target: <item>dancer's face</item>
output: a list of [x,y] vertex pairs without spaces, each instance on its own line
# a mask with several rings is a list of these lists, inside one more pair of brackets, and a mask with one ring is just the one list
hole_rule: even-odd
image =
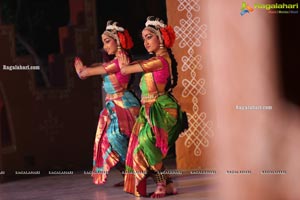
[[144,41],[144,45],[146,49],[149,53],[152,52],[156,53],[159,49],[159,44],[160,44],[158,36],[154,33],[146,29],[145,28],[142,32],[142,36]]
[[117,50],[117,41],[116,43],[115,39],[112,38],[104,34],[102,36],[102,41],[104,45],[103,47],[105,51],[106,51],[108,55],[112,55],[116,54]]

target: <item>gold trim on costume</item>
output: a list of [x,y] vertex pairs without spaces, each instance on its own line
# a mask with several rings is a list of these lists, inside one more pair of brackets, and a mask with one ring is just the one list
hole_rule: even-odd
[[110,63],[105,66],[104,67],[105,71],[109,74],[118,72],[119,69],[118,68],[115,62],[112,62]]
[[122,92],[118,92],[113,94],[106,94],[106,100],[112,100],[122,97],[124,95],[124,91],[120,91]]
[[161,93],[157,93],[148,95],[141,96],[141,102],[144,103],[154,102],[158,97],[165,94],[165,92],[159,92]]
[[143,67],[144,72],[149,72],[161,69],[163,66],[163,65],[160,59],[156,58],[152,58],[154,59],[151,59],[147,61],[141,63],[142,69]]

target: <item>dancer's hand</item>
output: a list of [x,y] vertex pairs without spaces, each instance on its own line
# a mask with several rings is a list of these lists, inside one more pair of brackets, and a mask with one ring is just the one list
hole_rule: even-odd
[[119,63],[120,68],[122,69],[122,68],[127,66],[130,62],[129,57],[128,57],[126,52],[121,50],[119,51],[118,51],[116,55]]
[[86,79],[87,77],[85,72],[86,66],[84,66],[80,58],[78,57],[76,57],[74,63],[75,69],[77,74],[80,79]]
[[79,75],[81,71],[82,71],[84,67],[83,68],[83,64],[80,58],[79,57],[75,57],[74,64],[75,69],[77,74]]

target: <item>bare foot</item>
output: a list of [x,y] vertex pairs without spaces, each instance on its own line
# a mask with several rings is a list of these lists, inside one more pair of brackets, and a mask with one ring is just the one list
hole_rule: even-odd
[[177,189],[175,187],[173,183],[169,183],[168,185],[167,183],[166,190],[166,194],[169,195],[173,195],[177,194]]
[[154,198],[162,198],[166,196],[166,184],[164,183],[157,183],[157,186],[155,192],[149,197]]

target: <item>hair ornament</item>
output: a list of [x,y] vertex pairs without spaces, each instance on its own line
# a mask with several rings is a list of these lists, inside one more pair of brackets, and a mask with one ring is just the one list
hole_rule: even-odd
[[133,42],[131,37],[127,30],[122,27],[118,25],[118,22],[113,22],[112,20],[108,20],[106,28],[103,34],[106,34],[111,37],[115,39],[117,42],[118,49],[121,49],[121,47],[124,49],[128,50],[132,48],[133,46]]
[[155,33],[158,37],[160,42],[160,48],[165,48],[163,47],[170,48],[173,46],[173,45],[175,41],[176,37],[175,33],[173,29],[170,25],[166,25],[163,20],[161,20],[158,18],[154,18],[153,16],[149,16],[148,18],[147,16],[147,20],[145,24],[146,25],[145,29],[148,29]]
[[157,29],[166,27],[166,24],[164,24],[164,21],[159,19],[159,18],[152,19],[154,18],[153,16],[149,16],[148,18],[147,16],[147,20],[145,24],[146,28],[148,26],[153,26]]
[[125,29],[122,27],[117,25],[119,24],[116,22],[111,21],[113,20],[109,20],[107,23],[106,30],[108,31],[119,32],[123,32]]

